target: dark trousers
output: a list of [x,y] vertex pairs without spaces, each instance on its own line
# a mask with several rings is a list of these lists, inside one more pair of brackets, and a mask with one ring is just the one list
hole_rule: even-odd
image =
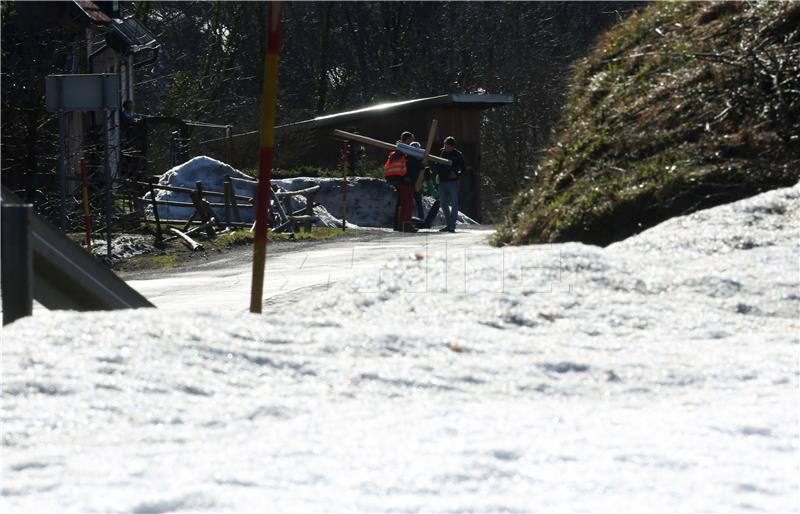
[[459,210],[459,201],[458,180],[451,181],[442,181],[439,186],[439,192],[441,204],[441,208],[446,220],[447,227],[451,229],[455,229],[457,219]]
[[414,200],[417,216],[421,221],[424,217],[423,197],[422,193],[418,191],[414,193]]

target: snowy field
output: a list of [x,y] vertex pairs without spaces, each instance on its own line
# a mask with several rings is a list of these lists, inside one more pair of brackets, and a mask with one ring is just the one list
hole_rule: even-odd
[[[349,228],[392,227],[396,200],[396,190],[384,180],[364,177],[350,177],[348,181],[346,218]],[[197,181],[202,181],[206,191],[223,191],[225,175],[251,181],[255,179],[222,162],[205,156],[199,156],[169,170],[159,180],[159,184],[195,189]],[[287,179],[274,179],[271,183],[286,191],[296,191],[317,186],[321,188],[314,200],[318,205],[313,209],[318,217],[317,226],[339,227],[344,213],[342,209],[343,202],[342,179],[306,177]],[[194,207],[159,206],[160,217],[167,219],[188,219],[194,212]],[[160,190],[156,194],[157,200],[191,202],[190,196],[186,193]],[[233,181],[236,195],[255,197],[255,186],[241,181]],[[254,222],[254,210],[241,204],[239,210],[244,222]],[[292,198],[292,209],[297,210],[305,207],[305,199],[301,196]],[[476,224],[474,220],[460,212],[458,222],[464,224]],[[444,217],[440,210],[433,224],[444,226]],[[426,213],[435,200],[429,197],[423,197]],[[224,219],[224,208],[214,208],[220,219]],[[222,198],[212,197],[213,202],[222,203]],[[143,199],[149,200],[149,192]],[[152,206],[145,209],[151,213]]]
[[16,322],[3,330],[2,512],[125,511],[642,511],[669,512],[796,511],[800,507],[798,446],[800,263],[800,185],[669,221],[607,249],[575,244],[496,249],[477,244],[454,256],[434,245],[411,250],[386,262],[379,273],[353,273],[350,280],[307,296],[305,302],[274,305],[257,317],[208,299],[205,310],[84,313],[53,312]]

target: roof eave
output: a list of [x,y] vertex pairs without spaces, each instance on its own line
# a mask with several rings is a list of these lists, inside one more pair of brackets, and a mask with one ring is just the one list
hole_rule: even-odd
[[276,129],[285,130],[293,130],[320,127],[337,124],[342,124],[363,119],[375,114],[400,108],[408,110],[452,104],[471,105],[481,109],[510,104],[514,102],[514,97],[510,95],[486,94],[448,94],[438,96],[381,104],[345,112],[321,116],[308,120],[277,126]]

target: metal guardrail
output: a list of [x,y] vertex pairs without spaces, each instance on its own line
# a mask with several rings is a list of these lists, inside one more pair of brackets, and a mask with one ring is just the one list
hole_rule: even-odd
[[[61,309],[85,311],[154,307],[148,300],[129,286],[124,281],[48,222],[33,213],[30,220],[30,240],[32,252],[33,286],[33,298],[49,309]],[[3,186],[2,191],[2,204],[19,204],[21,200]],[[3,290],[5,295],[7,276],[3,269]]]
[[11,204],[3,203],[0,218],[1,225],[0,229],[2,261],[1,265],[3,313],[3,325],[32,314],[33,296],[33,262],[30,232],[30,224],[33,213],[33,207],[29,204]]

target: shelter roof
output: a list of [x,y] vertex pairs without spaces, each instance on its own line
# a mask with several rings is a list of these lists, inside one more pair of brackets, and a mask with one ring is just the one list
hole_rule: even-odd
[[489,94],[447,94],[438,96],[388,103],[384,103],[350,111],[320,116],[315,118],[276,127],[281,130],[306,129],[343,124],[376,116],[386,116],[397,112],[452,105],[483,109],[513,103],[514,99],[513,95]]

